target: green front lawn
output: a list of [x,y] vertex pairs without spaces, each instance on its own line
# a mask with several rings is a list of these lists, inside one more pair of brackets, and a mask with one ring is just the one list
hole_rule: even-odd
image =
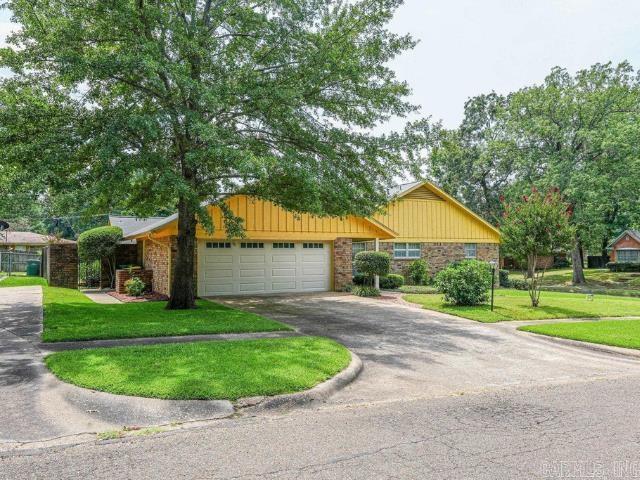
[[[584,269],[586,285],[576,286],[572,285],[572,269],[558,269],[556,270],[548,270],[545,274],[541,282],[544,289],[556,291],[595,293],[626,296],[640,296],[640,272],[611,272],[607,269]],[[509,275],[509,279],[518,279],[522,280],[524,278],[522,272],[511,271]]]
[[289,393],[307,389],[333,376],[345,368],[350,363],[350,353],[345,347],[329,339],[313,337],[295,337],[291,338],[216,342],[201,342],[132,347],[124,347],[66,351],[52,354],[46,358],[46,364],[60,379],[79,386],[117,394],[168,399],[237,399],[241,397]]
[[154,302],[111,304],[96,304],[77,290],[49,287],[44,287],[44,329],[42,337],[45,342],[167,336],[278,331],[292,330],[289,326],[257,315],[230,308],[213,302],[202,300],[197,301],[198,308],[194,310],[165,310],[165,302]]
[[495,293],[494,312],[490,311],[490,305],[484,305],[468,307],[445,304],[442,295],[405,295],[404,299],[410,302],[420,304],[426,309],[434,310],[482,322],[490,323],[513,320],[529,320],[563,318],[584,318],[614,316],[640,316],[640,298],[632,298],[601,295],[595,295],[592,301],[587,299],[587,295],[546,291],[541,294],[540,306],[536,308],[531,308],[529,294],[525,291],[505,289],[498,289]]
[[520,327],[519,330],[550,336],[620,347],[629,348],[640,349],[640,320],[605,320],[594,322],[573,322],[526,326]]
[[47,283],[45,279],[41,277],[12,276],[5,277],[5,278],[1,280],[2,274],[0,274],[0,288],[5,287],[11,287],[34,286],[46,286]]

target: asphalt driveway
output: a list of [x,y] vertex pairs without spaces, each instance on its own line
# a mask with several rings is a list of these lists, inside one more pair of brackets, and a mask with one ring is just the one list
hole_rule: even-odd
[[364,299],[348,295],[322,294],[301,296],[239,297],[223,300],[228,304],[291,324],[306,334],[328,336],[342,343],[359,355],[365,365],[362,375],[351,385],[331,398],[330,402],[354,404],[470,393],[515,386],[532,386],[635,375],[640,372],[640,362],[635,359],[587,350],[579,347],[557,345],[499,324],[484,324],[431,311],[388,299]]

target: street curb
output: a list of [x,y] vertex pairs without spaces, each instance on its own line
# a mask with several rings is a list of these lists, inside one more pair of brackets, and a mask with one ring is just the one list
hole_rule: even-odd
[[632,358],[636,360],[640,360],[640,350],[631,349],[581,341],[551,336],[534,332],[520,330],[516,329],[515,331],[519,334],[532,335],[537,339],[552,343],[593,351],[593,352],[610,354]]
[[363,363],[356,354],[349,350],[351,357],[351,361],[347,367],[335,376],[323,382],[308,390],[296,393],[279,395],[271,397],[247,397],[239,399],[234,403],[234,407],[237,412],[254,412],[298,406],[304,406],[314,402],[325,400],[352,382],[359,376],[363,369]]

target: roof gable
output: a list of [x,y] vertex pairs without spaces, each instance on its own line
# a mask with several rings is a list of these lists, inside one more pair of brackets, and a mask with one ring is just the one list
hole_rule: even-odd
[[628,229],[624,231],[613,240],[607,247],[608,251],[616,247],[614,246],[627,235],[628,235],[633,238],[637,241],[640,242],[640,231],[632,229]]
[[401,186],[395,196],[396,199],[411,198],[415,199],[420,196],[428,196],[420,193],[422,189],[429,191],[434,198],[422,198],[426,200],[443,200],[452,204],[469,216],[499,236],[500,236],[499,230],[477,214],[450,195],[430,182],[426,181],[408,183]]

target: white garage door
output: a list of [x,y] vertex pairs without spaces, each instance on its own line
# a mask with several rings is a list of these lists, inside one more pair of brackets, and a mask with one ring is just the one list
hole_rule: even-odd
[[233,295],[269,293],[327,291],[330,286],[330,244],[319,242],[277,242],[252,240],[243,242],[201,241],[198,246],[198,292],[199,296],[222,295]]

